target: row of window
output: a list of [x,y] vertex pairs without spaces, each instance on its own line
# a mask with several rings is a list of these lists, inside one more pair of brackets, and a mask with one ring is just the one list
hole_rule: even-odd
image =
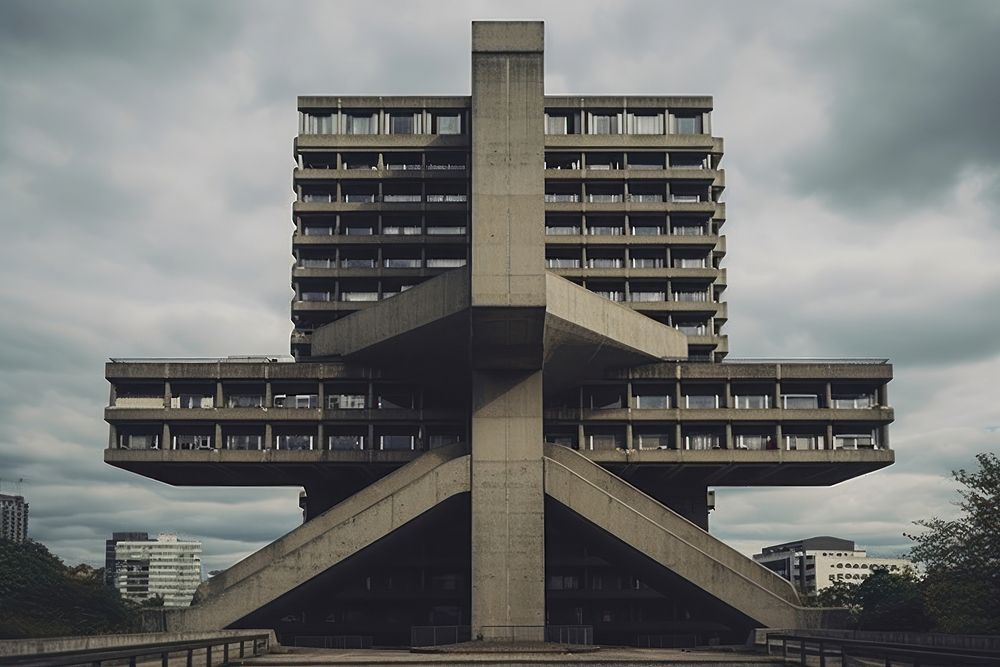
[[712,234],[714,230],[710,219],[706,217],[680,214],[666,215],[602,215],[598,214],[580,215],[566,215],[550,214],[545,217],[545,234],[555,236],[578,235],[607,236],[612,235],[653,236],[668,234],[682,236],[702,236]]
[[[283,433],[275,434],[271,443],[267,443],[263,433],[236,433],[223,435],[222,449],[238,451],[272,449],[283,451],[306,451],[315,450],[348,451],[372,450],[379,451],[422,451],[461,442],[463,437],[457,432],[419,434],[415,428],[412,432],[376,432],[370,438],[367,432],[345,433],[336,433],[325,436],[322,443],[315,433]],[[215,449],[215,437],[207,433],[188,433],[171,436],[169,449],[185,451],[206,451]],[[159,450],[163,441],[160,433],[119,433],[118,448],[133,450]]]
[[672,203],[689,204],[715,201],[711,187],[707,184],[683,182],[655,181],[644,181],[553,182],[548,180],[545,185],[544,199],[545,203],[625,203]]
[[545,133],[551,135],[583,134],[600,135],[630,134],[645,135],[682,134],[701,134],[707,132],[708,112],[689,110],[672,110],[646,109],[633,111],[617,110],[608,110],[592,111],[564,109],[546,109],[545,114]]
[[[346,134],[350,135],[369,134],[461,134],[464,130],[465,111],[457,109],[396,109],[388,110],[366,109],[332,111],[299,111],[299,134]],[[672,134],[702,134],[707,130],[708,112],[693,110],[642,109],[633,111],[613,110],[546,109],[545,114],[545,134],[589,134],[598,135],[621,134],[655,135]]]
[[467,153],[461,152],[427,151],[429,152],[305,152],[299,154],[299,166],[308,169],[325,169],[389,171],[461,171],[467,168]]
[[[270,407],[290,409],[318,409],[321,403],[319,394],[311,392],[274,394],[269,405],[263,392],[227,391],[220,406],[216,405],[215,387],[198,392],[186,392],[173,395],[168,399],[170,407],[176,409],[211,409],[216,407],[237,408],[259,408]],[[325,394],[324,406],[328,409],[349,410],[372,408],[377,409],[416,409],[421,399],[419,393],[408,389],[377,390],[371,394],[360,388],[351,392],[329,392]],[[129,408],[163,408],[167,403],[161,387],[120,388],[115,398],[114,407]],[[428,403],[430,399],[424,398],[424,404]]]
[[[322,152],[308,151],[299,154],[299,167],[311,169],[397,171],[455,171],[466,170],[468,163],[468,154],[464,152],[448,151],[406,152]],[[639,170],[686,169],[709,169],[712,165],[709,155],[704,152],[633,151],[627,152],[551,152],[545,153],[543,166],[549,170],[589,170],[600,171],[630,169]]]
[[638,409],[671,409],[677,407],[685,409],[717,409],[730,407],[737,409],[818,409],[822,407],[836,409],[870,409],[878,406],[876,389],[860,390],[854,389],[842,390],[834,386],[827,401],[825,390],[801,391],[790,391],[785,388],[776,395],[774,385],[767,386],[757,385],[750,389],[742,389],[737,385],[733,387],[728,406],[722,387],[695,386],[678,390],[674,385],[652,385],[632,384],[630,402],[627,397],[627,387],[618,385],[611,386],[585,387],[578,395],[560,400],[560,407],[566,407],[599,410],[631,408]]
[[[390,432],[376,432],[370,437],[365,426],[354,432],[339,432],[326,435],[321,443],[315,432],[277,433],[270,444],[266,443],[263,433],[232,433],[223,435],[222,448],[230,450],[258,450],[272,448],[283,451],[329,450],[334,451],[422,451],[461,442],[464,437],[457,431],[420,434],[418,428],[396,427]],[[716,450],[725,449],[762,451],[779,449],[779,441],[773,433],[752,432],[742,433],[735,429],[730,441],[719,427],[681,427],[681,436],[676,435],[676,425],[631,427],[633,450]],[[789,433],[782,436],[780,449],[792,451],[833,449],[833,450],[879,449],[878,430],[873,429],[865,432],[834,434],[830,441],[824,433]],[[627,446],[626,427],[611,431],[607,427],[599,429],[585,429],[582,442],[576,432],[553,430],[545,433],[545,442],[577,449],[596,451],[624,450]],[[215,436],[209,433],[182,433],[171,436],[170,450],[215,450]],[[161,433],[138,432],[118,434],[118,448],[134,450],[161,450]]]
[[359,186],[350,190],[342,188],[339,200],[337,193],[321,187],[302,187],[300,192],[299,201],[306,203],[335,203],[339,201],[346,203],[463,203],[468,202],[468,195],[463,192],[452,192],[422,193],[418,191],[412,191],[408,192],[401,189],[395,192],[384,192],[380,194],[376,185],[370,186]]
[[351,135],[368,135],[381,134],[404,135],[424,134],[451,135],[463,134],[464,110],[418,110],[414,109],[385,111],[373,110],[357,110],[329,112],[315,111],[299,111],[299,133],[305,135],[311,134],[328,135],[342,134]]
[[614,427],[585,427],[582,439],[577,429],[550,428],[545,435],[545,442],[577,449],[596,451],[625,450],[628,444],[627,435],[631,433],[633,450],[720,450],[725,449],[762,451],[783,449],[788,451],[876,449],[880,447],[878,429],[859,425],[835,425],[832,436],[816,427],[790,427],[779,439],[774,429],[755,425],[734,425],[730,439],[722,425],[694,425],[667,423],[658,425],[649,424]]
[[712,165],[708,154],[701,152],[684,152],[643,151],[639,152],[545,152],[544,167],[548,170],[586,170],[603,171],[629,169],[637,170],[688,169],[709,169]]
[[376,268],[401,269],[440,268],[452,268],[464,266],[466,262],[465,257],[433,257],[421,258],[419,248],[415,254],[406,256],[383,257],[381,261],[374,257],[365,257],[342,255],[339,260],[335,257],[302,257],[295,263],[298,268],[330,269],[340,268],[347,269],[372,269]]
[[667,268],[694,269],[719,268],[713,255],[702,251],[680,251],[667,248],[633,248],[629,249],[608,247],[582,249],[578,247],[552,246],[546,248],[546,269],[574,269],[585,268],[598,269],[647,268]]

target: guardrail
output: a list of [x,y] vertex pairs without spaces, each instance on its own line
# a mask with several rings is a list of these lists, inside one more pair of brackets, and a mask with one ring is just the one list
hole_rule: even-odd
[[294,362],[294,358],[284,355],[236,355],[225,357],[172,357],[126,358],[108,358],[111,363],[131,364],[136,363],[290,363]]
[[467,642],[471,640],[471,627],[467,625],[446,625],[442,626],[411,626],[411,647],[437,646]]
[[188,667],[194,665],[196,653],[202,652],[205,666],[224,665],[235,657],[259,656],[269,652],[271,633],[243,635],[227,635],[208,639],[142,643],[129,646],[121,646],[0,656],[0,666],[33,667],[64,667],[83,664],[98,667],[112,661],[135,667],[140,659],[160,659],[162,665],[169,665],[171,656],[184,656]]
[[831,364],[884,365],[888,363],[890,359],[884,358],[810,358],[806,357],[798,358],[731,358],[727,357],[720,363],[727,364]]
[[482,639],[491,641],[532,642],[548,642],[566,644],[588,645],[593,644],[593,627],[584,625],[508,625],[503,626],[482,626]]
[[297,635],[292,638],[291,646],[331,649],[371,649],[373,642],[373,637],[368,635]]
[[833,659],[841,666],[849,665],[851,660],[859,659],[876,660],[888,667],[892,666],[894,662],[909,665],[961,665],[966,666],[989,665],[994,666],[1000,664],[1000,650],[980,650],[957,647],[930,646],[917,644],[903,644],[807,634],[767,633],[766,649],[769,656],[780,645],[780,652],[785,663],[794,662],[801,665],[816,665],[826,667],[828,660]]

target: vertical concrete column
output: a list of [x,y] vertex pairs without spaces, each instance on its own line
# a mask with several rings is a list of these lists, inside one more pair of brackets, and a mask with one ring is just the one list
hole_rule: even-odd
[[171,431],[169,422],[164,422],[162,429],[162,437],[161,441],[160,446],[161,451],[166,450],[172,449],[171,436]]
[[472,612],[473,636],[490,634],[484,626],[545,625],[544,559],[544,489],[543,482],[542,373],[538,371],[475,371],[473,375],[472,441]]
[[472,142],[472,205],[471,290],[473,306],[544,306],[545,289],[544,252],[544,137],[543,26],[541,22],[472,22],[471,138]]
[[223,449],[223,432],[222,423],[216,422],[214,426],[214,449]]
[[472,476],[472,635],[490,635],[488,626],[545,625],[544,556],[544,519],[541,321],[545,305],[544,235],[543,28],[541,22],[472,22],[470,303],[472,307],[472,407],[471,430]]

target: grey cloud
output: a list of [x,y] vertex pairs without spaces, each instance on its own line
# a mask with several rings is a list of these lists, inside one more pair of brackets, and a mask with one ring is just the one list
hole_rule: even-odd
[[829,127],[813,146],[805,146],[788,167],[796,187],[822,196],[831,205],[849,211],[913,207],[940,199],[971,170],[993,170],[993,197],[1000,197],[995,172],[1000,163],[1000,135],[995,130],[995,111],[1000,103],[1000,71],[990,64],[1000,61],[1000,44],[995,37],[1000,18],[1000,6],[990,1],[946,3],[922,0],[918,2],[858,3],[832,26],[797,49],[805,68],[826,81]]
[[[10,2],[0,5],[0,212],[2,265],[8,279],[1,287],[0,357],[0,476],[24,476],[32,510],[31,532],[68,559],[101,563],[104,540],[112,530],[172,530],[204,541],[206,569],[223,567],[299,523],[294,489],[176,489],[103,464],[105,384],[101,365],[107,356],[203,356],[287,351],[291,140],[296,130],[296,94],[467,94],[469,19],[539,16],[546,19],[549,92],[716,94],[715,130],[727,139],[730,194],[731,344],[735,355],[891,356],[898,364],[891,390],[900,412],[892,436],[900,462],[892,469],[830,489],[722,490],[712,526],[726,539],[767,543],[814,534],[836,533],[888,551],[899,547],[911,519],[949,512],[952,491],[946,473],[997,441],[982,429],[1000,419],[978,377],[995,377],[997,276],[987,265],[999,239],[983,232],[984,221],[996,220],[995,202],[949,202],[935,213],[949,234],[938,237],[928,221],[911,240],[858,234],[912,223],[907,205],[868,220],[841,213],[848,193],[865,205],[903,191],[937,167],[949,177],[931,182],[911,203],[953,195],[954,173],[996,155],[992,127],[985,133],[980,109],[961,108],[963,123],[949,123],[948,97],[988,104],[969,81],[989,82],[988,10],[984,5],[944,6],[849,3],[819,8],[798,3],[608,3],[587,0],[566,7],[533,2],[489,3],[296,3]],[[928,28],[941,47],[922,46],[926,76],[892,65],[908,54],[905,26]],[[883,172],[875,178],[843,168],[870,146]],[[815,136],[805,119],[830,121],[830,136]],[[774,120],[785,104],[796,113],[785,123]],[[927,109],[925,118],[901,113],[914,104]],[[817,194],[829,198],[824,212],[809,204]],[[854,497],[875,498],[876,512],[857,504]],[[950,131],[925,136],[935,119]],[[936,250],[962,263],[933,262]]]

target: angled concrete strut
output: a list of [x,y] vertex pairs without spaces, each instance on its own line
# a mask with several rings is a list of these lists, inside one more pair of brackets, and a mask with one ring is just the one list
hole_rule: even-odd
[[745,556],[629,484],[573,450],[555,445],[545,445],[545,491],[547,495],[669,570],[742,613],[768,627],[819,627],[828,614],[826,610],[802,607],[791,583]]
[[361,491],[243,560],[199,587],[195,604],[186,609],[168,611],[165,616],[165,630],[175,632],[228,626],[326,571],[453,496],[470,490],[470,460],[463,447],[457,445],[433,450]]

